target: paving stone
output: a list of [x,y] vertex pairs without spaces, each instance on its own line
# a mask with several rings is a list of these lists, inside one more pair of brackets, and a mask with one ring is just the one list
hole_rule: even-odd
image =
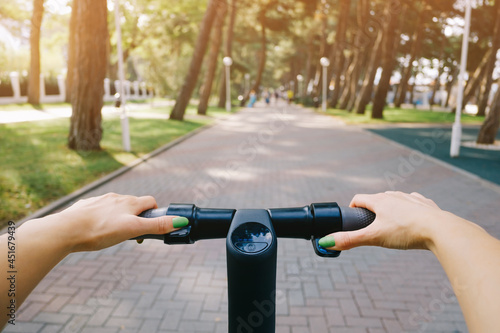
[[63,326],[62,325],[52,324],[48,324],[47,326],[46,324],[40,332],[41,333],[56,333],[60,332]]
[[34,322],[39,322],[55,324],[65,324],[71,317],[71,315],[66,314],[58,313],[40,312],[33,319]]
[[[385,191],[390,187],[385,178],[386,172],[396,172],[402,159],[409,158],[413,151],[355,126],[346,126],[334,118],[298,108],[282,105],[276,109],[261,108],[245,109],[188,139],[85,195],[87,197],[113,192],[135,195],[154,195],[160,207],[175,202],[193,203],[207,207],[256,208],[303,206],[315,202],[336,201],[346,206],[354,194]],[[151,239],[141,244],[126,242],[101,251],[70,254],[53,269],[35,289],[20,310],[17,326],[8,325],[3,332],[50,332],[72,327],[83,333],[167,332],[227,332],[227,290],[225,244],[224,239],[200,241],[192,245],[168,246]],[[467,332],[458,303],[451,295],[439,310],[420,318],[414,315],[429,308],[431,302],[450,290],[446,276],[436,259],[428,251],[398,251],[368,247],[345,251],[337,258],[320,258],[313,253],[310,242],[298,239],[280,239],[278,243],[277,292],[277,332],[338,332],[363,333],[388,332]],[[500,197],[500,187],[493,187],[426,158],[396,189],[408,192],[417,191],[433,199],[442,207],[474,221],[496,236],[500,237],[497,208]],[[276,117],[282,120],[283,128],[271,130]],[[238,168],[230,169],[227,162],[238,162]],[[242,146],[253,149],[242,151]]]

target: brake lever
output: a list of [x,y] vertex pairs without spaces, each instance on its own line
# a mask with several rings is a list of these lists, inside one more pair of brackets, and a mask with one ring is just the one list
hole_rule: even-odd
[[312,238],[311,240],[313,248],[315,252],[318,256],[325,257],[337,257],[340,255],[341,251],[333,250],[328,250],[325,248],[320,246],[319,243],[320,238]]
[[[339,207],[341,215],[342,222],[341,231],[352,231],[361,229],[366,227],[372,223],[375,220],[376,216],[373,212],[364,208],[352,207]],[[314,238],[314,236],[311,240],[315,252],[318,256],[325,257],[338,257],[342,251],[332,250],[328,250],[320,246],[319,243],[320,237]]]

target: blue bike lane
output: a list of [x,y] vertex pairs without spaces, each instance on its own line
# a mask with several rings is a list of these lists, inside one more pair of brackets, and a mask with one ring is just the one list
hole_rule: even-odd
[[[279,104],[268,108],[260,106],[240,111],[86,194],[86,197],[111,192],[136,195],[154,195],[160,207],[174,202],[193,203],[201,207],[240,208],[290,207],[334,201],[346,206],[356,193],[372,193],[394,189],[408,192],[417,191],[433,199],[443,208],[478,223],[496,236],[500,236],[497,208],[500,197],[500,187],[482,181],[361,128],[344,125],[333,118],[296,107]],[[152,332],[227,332],[227,293],[225,240],[200,241],[192,245],[164,245],[160,241],[146,240],[142,245],[130,241],[99,252],[71,254],[44,278],[19,311],[16,326],[7,326],[2,332],[91,332],[95,333]],[[346,251],[338,258],[326,259],[315,256],[310,242],[303,240],[278,239],[277,303],[277,333],[318,332],[467,332],[464,320],[447,278],[436,259],[427,251],[402,251],[365,247]]]
[[[474,148],[462,145],[460,149],[460,156],[456,158],[450,157],[451,126],[433,126],[411,127],[399,126],[395,128],[369,128],[370,131],[384,137],[431,156],[456,167],[467,171],[493,183],[500,185],[500,153],[500,147],[493,149],[488,149]],[[465,126],[462,131],[462,142],[474,143],[479,132],[479,126]],[[500,141],[500,131],[496,139]]]

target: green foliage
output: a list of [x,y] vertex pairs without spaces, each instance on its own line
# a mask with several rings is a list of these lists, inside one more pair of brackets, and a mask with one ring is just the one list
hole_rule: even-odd
[[[446,112],[427,110],[406,109],[396,108],[387,108],[384,112],[384,119],[371,119],[371,111],[369,110],[362,115],[354,114],[345,110],[333,109],[328,109],[326,113],[340,118],[349,124],[372,124],[395,123],[422,123],[453,124],[456,115],[450,112]],[[461,118],[462,123],[471,124],[480,124],[485,118],[464,114],[463,114]]]
[[153,119],[130,119],[130,126],[132,153],[122,152],[120,120],[115,118],[103,120],[104,136],[101,144],[104,150],[96,152],[78,152],[68,149],[67,144],[68,119],[47,120],[45,121],[0,125],[0,154],[2,158],[0,162],[0,226],[10,219],[18,219],[33,212],[54,200],[72,192],[85,185],[153,150],[158,147],[202,125],[200,121],[186,121],[182,122]]

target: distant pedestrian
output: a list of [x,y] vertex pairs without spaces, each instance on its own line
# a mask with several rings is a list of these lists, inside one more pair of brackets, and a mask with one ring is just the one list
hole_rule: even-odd
[[251,90],[249,97],[249,102],[248,106],[251,107],[253,107],[255,103],[257,98],[255,90]]
[[266,105],[268,105],[269,107],[270,101],[270,94],[268,90],[269,89],[265,89],[263,93],[263,97],[266,103]]
[[287,96],[288,104],[291,104],[293,100],[294,96],[294,94],[292,90],[290,88],[287,92]]

